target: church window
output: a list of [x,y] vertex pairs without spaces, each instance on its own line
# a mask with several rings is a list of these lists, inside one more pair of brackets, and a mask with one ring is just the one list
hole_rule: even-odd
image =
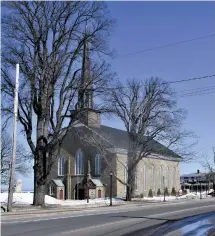
[[65,157],[59,157],[58,162],[58,176],[64,176],[65,167],[64,158]]
[[95,175],[100,175],[101,173],[101,156],[98,152],[95,157]]
[[55,194],[55,186],[52,184],[50,184],[49,189],[49,195],[52,196]]
[[79,149],[76,153],[75,158],[75,174],[78,175],[83,175],[84,173],[84,159],[83,152],[80,150]]
[[167,167],[166,178],[166,186],[169,190],[170,188],[170,172],[169,167]]
[[143,170],[143,174],[144,188],[145,192],[146,191],[148,186],[147,185],[147,175],[146,171],[147,173],[146,166],[145,164]]
[[152,186],[155,190],[155,167],[153,165],[152,170]]
[[163,189],[163,170],[161,165],[160,167],[160,175],[159,173],[160,181],[160,188]]
[[136,170],[135,173],[135,190],[138,191],[138,175]]

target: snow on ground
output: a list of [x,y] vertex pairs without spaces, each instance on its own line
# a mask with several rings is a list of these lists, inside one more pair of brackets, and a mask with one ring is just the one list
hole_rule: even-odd
[[[33,193],[28,192],[26,193],[14,193],[13,196],[13,203],[18,204],[24,204],[28,205],[33,204]],[[48,204],[60,204],[61,200],[58,200],[54,198],[47,195],[45,197],[45,203]],[[5,203],[7,203],[8,197],[8,193],[6,192],[4,192],[0,194],[0,202]]]
[[[89,203],[87,203],[87,200],[59,200],[47,195],[45,195],[45,204],[53,205],[51,204],[53,204],[65,206],[70,206],[89,205],[106,205],[110,203],[110,201],[108,198],[104,199],[89,199]],[[13,198],[13,203],[17,205],[28,205],[33,204],[33,193],[28,192],[26,193],[14,193]],[[7,203],[8,197],[8,193],[6,192],[4,192],[0,194],[0,202],[3,203]],[[114,199],[113,197],[113,204],[116,204],[123,203],[123,201],[119,199]]]
[[[87,200],[59,200],[47,195],[45,195],[45,203],[49,205],[73,206],[75,207],[83,205],[97,206],[95,205],[102,206],[109,205],[110,201],[109,198],[97,199],[89,199],[89,203],[87,203]],[[33,204],[33,193],[31,192],[24,192],[22,193],[14,193],[13,198],[13,203],[17,205],[28,205]],[[176,197],[174,196],[166,196],[165,199],[167,201],[173,201],[185,199],[199,199],[200,197],[200,192],[196,193],[192,192],[194,193],[188,193],[188,194]],[[153,196],[155,197],[134,198],[131,200],[141,200],[146,201],[159,202],[164,200],[164,196]],[[0,202],[3,203],[7,203],[8,196],[8,192],[4,192],[0,194]],[[119,199],[113,198],[112,200],[114,205],[121,204],[126,204],[126,202],[121,199]],[[208,198],[212,196],[208,195],[207,195],[205,191],[201,193],[201,197],[204,198]],[[208,193],[213,192],[212,188]]]
[[[208,198],[212,196],[208,195],[207,195],[206,191],[202,192],[201,191],[201,195],[200,192],[193,192],[180,196],[166,196],[165,199],[167,201],[173,201],[185,199],[200,199],[200,195],[202,198]],[[135,200],[141,200],[139,199],[146,201],[162,201],[164,200],[164,196],[155,196],[153,197],[136,198],[132,199]],[[212,189],[208,191],[210,192],[209,193],[213,192],[213,189]]]

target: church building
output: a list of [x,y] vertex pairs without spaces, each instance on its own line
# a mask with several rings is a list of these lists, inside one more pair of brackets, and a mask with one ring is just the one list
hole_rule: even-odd
[[[112,180],[112,191],[113,197],[126,197],[126,187],[121,181],[126,182],[127,174],[126,167],[129,142],[128,136],[126,131],[102,125],[101,120],[100,113],[94,110],[92,83],[90,83],[91,78],[90,73],[90,60],[89,55],[88,42],[85,40],[83,52],[82,73],[82,82],[84,86],[88,85],[84,91],[80,88],[79,95],[79,99],[78,104],[90,109],[87,113],[80,118],[78,123],[68,133],[64,140],[58,161],[54,167],[50,175],[46,190],[48,195],[61,199],[71,199],[102,198],[110,195],[110,176],[113,171]],[[173,187],[177,192],[180,188],[180,175],[179,164],[181,157],[161,144],[154,140],[151,142],[153,153],[140,161],[137,167],[135,185],[135,196],[148,196],[150,188],[155,196],[159,189],[162,194],[167,187],[170,194]],[[80,133],[96,137],[96,139],[103,141],[106,151],[102,153],[100,149],[95,146],[88,145],[84,142]],[[159,152],[162,148],[162,154]]]

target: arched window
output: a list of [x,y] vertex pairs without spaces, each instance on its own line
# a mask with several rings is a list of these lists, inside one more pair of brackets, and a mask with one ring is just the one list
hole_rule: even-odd
[[51,196],[55,195],[56,192],[56,188],[54,184],[50,184],[49,187],[49,195]]
[[64,168],[65,170],[64,166],[65,167],[64,161],[64,157],[59,157],[58,162],[58,176],[64,176],[64,170],[65,172]]
[[98,152],[95,157],[95,175],[100,175],[101,173],[101,156]]
[[169,167],[167,167],[166,178],[166,186],[170,191],[170,171]]
[[[124,172],[124,182],[127,183],[128,176],[127,169],[127,163],[125,163]],[[127,188],[127,187],[125,184],[124,189],[125,193]]]
[[135,174],[135,190],[138,191],[138,174],[136,169]]
[[152,188],[155,189],[155,166],[153,166],[152,169]]
[[174,167],[173,170],[173,187],[176,187],[176,175],[177,175],[176,171],[176,167]]
[[83,152],[80,150],[79,149],[76,153],[75,158],[75,174],[78,175],[83,175],[84,173],[84,159]]
[[144,188],[145,192],[146,191],[148,186],[147,185],[147,172],[146,174],[147,170],[146,169],[146,165],[144,165],[143,170],[143,174]]
[[160,167],[160,175],[159,173],[160,181],[160,190],[163,189],[163,170],[161,165]]

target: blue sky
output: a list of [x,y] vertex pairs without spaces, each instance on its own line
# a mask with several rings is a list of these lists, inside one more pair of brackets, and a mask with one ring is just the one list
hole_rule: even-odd
[[[168,81],[173,81],[208,75],[215,74],[215,37],[208,38],[174,46],[129,56],[122,56],[122,55],[183,40],[186,40],[211,34],[215,32],[215,2],[107,2],[111,14],[117,21],[117,25],[110,39],[110,46],[117,51],[118,57],[111,61],[112,67],[118,74],[119,78],[123,81],[128,78],[136,78],[143,79],[150,76],[158,76]],[[188,117],[185,123],[185,128],[193,130],[199,136],[197,149],[207,155],[212,155],[212,147],[215,146],[214,140],[215,132],[214,126],[215,116],[214,102],[215,98],[215,91],[210,94],[179,98],[178,102],[179,106],[188,110]],[[180,91],[198,88],[215,86],[215,78],[201,80],[171,85],[176,91]],[[196,161],[189,164],[181,164],[181,174],[195,172],[198,168],[203,171],[201,165]],[[103,124],[118,128],[124,128],[122,123],[116,120],[114,121],[102,120]],[[24,189],[32,189],[33,183],[32,177],[27,178],[23,178],[23,185]]]

